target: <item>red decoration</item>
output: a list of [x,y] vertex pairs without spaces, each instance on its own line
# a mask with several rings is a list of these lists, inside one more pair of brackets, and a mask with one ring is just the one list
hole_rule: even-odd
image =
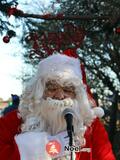
[[[68,23],[70,24],[65,24],[63,27],[63,31],[59,31],[58,33],[56,28],[55,27],[55,32],[49,32],[43,31],[40,36],[37,35],[39,34],[34,32],[29,34],[25,39],[28,44],[31,40],[33,44],[33,50],[35,50],[34,54],[39,54],[37,53],[42,51],[43,55],[43,59],[44,58],[44,54],[48,53],[47,54],[48,56],[52,54],[53,54],[54,51],[61,52],[62,48],[69,48],[65,50],[63,54],[70,55],[73,57],[78,58],[78,55],[76,53],[76,49],[80,47],[81,44],[84,39],[86,33],[85,30],[78,26],[75,26],[74,24]],[[72,46],[72,49],[71,49],[67,46]],[[59,16],[63,16],[61,13]],[[40,57],[41,57],[41,53],[40,52]],[[33,52],[32,55],[33,56]]]
[[55,16],[58,18],[63,18],[64,16],[64,14],[60,13]]
[[3,37],[3,42],[5,43],[9,43],[10,39],[11,38],[7,35]]
[[76,49],[66,49],[68,50],[64,50],[63,54],[64,54],[70,57],[78,58],[78,54],[76,53]]
[[16,33],[12,30],[8,30],[6,36],[3,37],[3,42],[5,43],[9,43],[9,42],[11,38],[16,36]]
[[[59,52],[63,46],[65,49],[67,46],[75,44],[74,45],[75,50],[80,47],[81,44],[84,39],[85,35],[85,31],[83,29],[79,28],[75,28],[71,25],[70,27],[70,25],[66,26],[68,25],[64,26],[64,31],[62,32],[53,32],[43,33],[41,37],[39,38],[39,42],[41,42],[43,49],[46,50],[46,48],[51,48]],[[47,50],[48,52],[48,49]]]
[[48,18],[49,19],[52,15],[50,13],[42,15],[43,20],[44,18],[47,19]]
[[17,9],[16,7],[10,7],[8,8],[8,12],[9,18],[12,14],[13,15],[16,13]]
[[38,48],[39,50],[39,46],[36,40],[35,42],[34,40],[33,49],[37,50]]
[[115,33],[120,34],[120,27],[116,28],[115,29]]
[[25,13],[21,10],[17,9],[17,6],[13,6],[15,7],[9,7],[7,11],[8,13],[9,18],[11,15],[15,15],[19,16],[24,14]]

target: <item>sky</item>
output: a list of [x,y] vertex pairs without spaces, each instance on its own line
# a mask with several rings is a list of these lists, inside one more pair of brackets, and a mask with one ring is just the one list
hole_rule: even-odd
[[2,41],[2,37],[0,37],[0,98],[4,98],[2,99],[6,100],[11,97],[11,94],[16,94],[20,95],[22,92],[22,81],[19,79],[18,78],[22,75],[23,63],[22,59],[20,55],[15,55],[16,53],[19,54],[22,49],[23,48],[19,45],[21,44],[14,43],[17,41],[15,40],[11,41],[13,42],[7,43],[7,44]]
[[[0,35],[0,98],[2,98],[5,100],[6,100],[11,97],[11,94],[14,94],[21,95],[22,93],[23,86],[21,78],[24,71],[24,68],[25,66],[22,59],[22,53],[23,49],[20,43],[19,42],[21,30],[21,28],[16,29],[15,27],[15,31],[17,35],[15,38],[11,38],[10,42],[8,43],[4,43],[3,40],[2,40],[5,35],[6,34]],[[19,6],[18,4],[18,9],[20,9],[27,13],[41,14],[40,11],[40,6],[44,4],[45,9],[46,8],[50,1],[48,0],[33,0],[35,1],[29,0],[18,0]],[[7,20],[13,25],[15,21],[14,16],[9,17]],[[24,3],[27,3],[27,5],[24,5]],[[12,29],[11,27],[10,29]],[[14,31],[14,28],[13,29]]]

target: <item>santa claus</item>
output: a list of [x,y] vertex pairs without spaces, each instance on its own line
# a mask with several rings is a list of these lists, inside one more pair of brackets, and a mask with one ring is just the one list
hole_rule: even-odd
[[[37,72],[25,89],[22,96],[20,105],[18,110],[13,111],[0,119],[0,159],[3,160],[115,160],[107,134],[104,128],[99,119],[99,117],[103,116],[103,110],[99,107],[92,107],[94,105],[88,95],[87,85],[83,83],[83,77],[82,72],[80,68],[80,62],[77,58],[69,57],[65,55],[59,54],[55,54],[43,60],[39,63]],[[69,132],[65,118],[66,114],[72,115],[73,121],[70,122],[72,127],[71,133],[72,137],[72,144],[70,147],[70,139]]]

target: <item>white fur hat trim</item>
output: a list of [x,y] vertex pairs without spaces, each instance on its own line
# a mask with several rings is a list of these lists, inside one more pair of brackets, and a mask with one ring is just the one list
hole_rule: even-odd
[[57,54],[53,54],[55,55],[52,55],[45,59],[40,62],[38,68],[37,77],[39,76],[40,78],[44,78],[44,80],[49,79],[54,79],[58,78],[58,79],[62,78],[62,79],[67,81],[68,80],[74,81],[73,80],[73,79],[80,82],[81,80],[82,82],[82,76],[80,68],[80,62],[79,60],[75,58],[69,57],[65,55]]

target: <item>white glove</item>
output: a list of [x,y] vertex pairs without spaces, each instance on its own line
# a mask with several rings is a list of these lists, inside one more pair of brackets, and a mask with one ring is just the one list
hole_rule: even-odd
[[20,154],[20,159],[23,160],[51,160],[51,159],[47,153],[46,151],[45,153],[45,146],[48,141],[48,134],[45,132],[27,132],[20,134],[16,136],[15,135],[15,140],[19,150]]
[[[68,146],[69,140],[68,135],[67,137],[67,132],[62,132],[54,136],[47,135],[49,134],[45,132],[27,132],[20,134],[15,136],[16,145],[17,144],[19,149],[20,155],[21,160],[51,160],[53,158],[61,157],[66,155],[66,154],[64,151],[64,147],[67,146]],[[66,153],[68,154],[70,153],[68,152]]]

